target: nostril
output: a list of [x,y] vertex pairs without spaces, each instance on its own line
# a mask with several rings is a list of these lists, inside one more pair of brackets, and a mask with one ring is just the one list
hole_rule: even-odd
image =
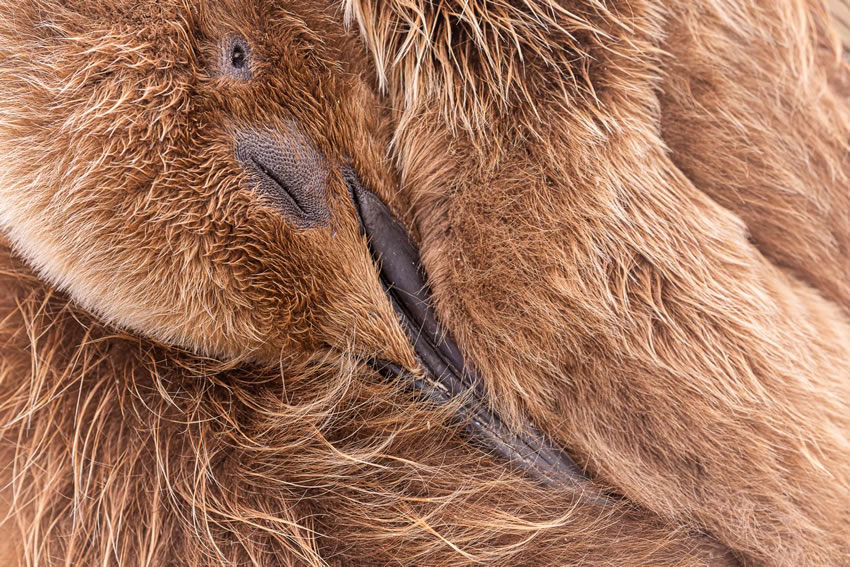
[[326,188],[329,169],[324,156],[317,150],[306,136],[292,127],[282,132],[244,131],[237,135],[236,146],[236,159],[246,171],[256,190],[276,205],[284,215],[300,227],[307,228],[327,225],[330,219],[330,213]]

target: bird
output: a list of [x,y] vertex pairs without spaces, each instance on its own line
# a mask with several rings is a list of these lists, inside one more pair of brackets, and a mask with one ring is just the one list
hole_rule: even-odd
[[[846,282],[840,209],[845,102],[840,99],[842,72],[814,1],[786,0],[798,12],[730,4],[524,0],[520,2],[141,0],[119,2],[26,0],[0,3],[0,231],[0,405],[9,501],[7,545],[22,564],[219,565],[527,565],[831,565],[846,556],[848,466],[842,457],[848,438]],[[507,428],[562,451],[582,475],[573,487],[542,481],[469,433],[469,407]],[[445,385],[420,349],[457,346],[477,386],[435,404],[410,390],[418,378]],[[394,253],[415,267],[439,333],[400,318],[404,281],[386,281]],[[776,56],[764,31],[795,30],[801,42]],[[372,221],[402,231],[383,244]],[[745,63],[735,41],[751,42]]]

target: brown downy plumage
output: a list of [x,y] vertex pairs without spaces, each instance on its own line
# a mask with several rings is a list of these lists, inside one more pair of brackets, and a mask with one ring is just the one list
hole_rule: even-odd
[[372,51],[395,116],[394,144],[401,178],[441,316],[480,370],[504,415],[528,414],[573,453],[599,482],[660,515],[712,534],[746,561],[768,565],[850,565],[850,310],[850,232],[847,73],[823,3],[815,0],[596,1],[548,0],[453,2],[350,0],[346,5]]
[[[820,4],[800,2],[577,2],[311,2],[7,0],[0,5],[0,225],[9,242],[0,246],[0,414],[8,466],[10,518],[5,536],[25,565],[734,565],[761,565],[847,565],[850,535],[848,373],[846,218],[841,206],[847,126],[842,69]],[[594,490],[614,495],[608,507],[588,504],[569,491],[542,486],[466,441],[446,408],[433,408],[374,374],[363,362],[373,356],[415,367],[411,350],[378,281],[339,170],[348,163],[417,233],[440,314],[483,377],[501,414],[517,425],[528,414],[588,469]],[[240,151],[246,139],[307,164],[327,216],[308,216],[262,191]],[[364,32],[364,42],[342,24],[344,12]]]

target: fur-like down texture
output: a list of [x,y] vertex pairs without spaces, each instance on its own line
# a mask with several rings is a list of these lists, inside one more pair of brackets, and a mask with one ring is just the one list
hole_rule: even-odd
[[[7,239],[0,246],[0,411],[11,499],[8,535],[24,564],[33,565],[676,565],[850,565],[850,327],[848,320],[845,71],[822,5],[814,0],[725,1],[375,0],[323,1],[0,0],[0,223]],[[413,367],[413,355],[379,285],[338,170],[347,163],[404,218],[419,239],[439,313],[484,378],[500,413],[515,423],[529,415],[589,470],[588,490],[615,495],[607,509],[537,484],[466,441],[446,409],[431,408],[368,371],[363,360],[374,355]],[[237,133],[257,129],[279,136],[295,125],[328,160],[329,226],[299,229],[255,191],[233,152]],[[248,44],[248,72],[232,73],[226,56],[235,36]]]
[[349,0],[348,17],[360,22],[395,112],[397,161],[436,297],[437,308],[487,382],[496,405],[509,415],[529,414],[578,458],[598,481],[663,516],[711,533],[746,561],[768,565],[850,565],[850,339],[847,315],[850,302],[847,73],[823,3],[813,0],[595,1],[388,2]]

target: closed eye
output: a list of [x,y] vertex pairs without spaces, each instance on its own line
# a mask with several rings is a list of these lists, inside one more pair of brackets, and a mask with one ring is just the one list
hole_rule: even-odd
[[309,216],[307,212],[299,201],[294,190],[285,182],[281,178],[280,176],[275,174],[273,170],[267,166],[261,161],[254,156],[251,156],[250,159],[254,166],[264,175],[278,185],[282,192],[289,196],[293,205],[297,209],[298,215],[304,217]]
[[249,129],[236,133],[235,147],[237,160],[247,173],[254,188],[274,203],[283,215],[300,227],[309,228],[327,225],[330,220],[330,212],[326,185],[329,173],[327,161],[307,137],[293,126],[282,129],[278,132]]

